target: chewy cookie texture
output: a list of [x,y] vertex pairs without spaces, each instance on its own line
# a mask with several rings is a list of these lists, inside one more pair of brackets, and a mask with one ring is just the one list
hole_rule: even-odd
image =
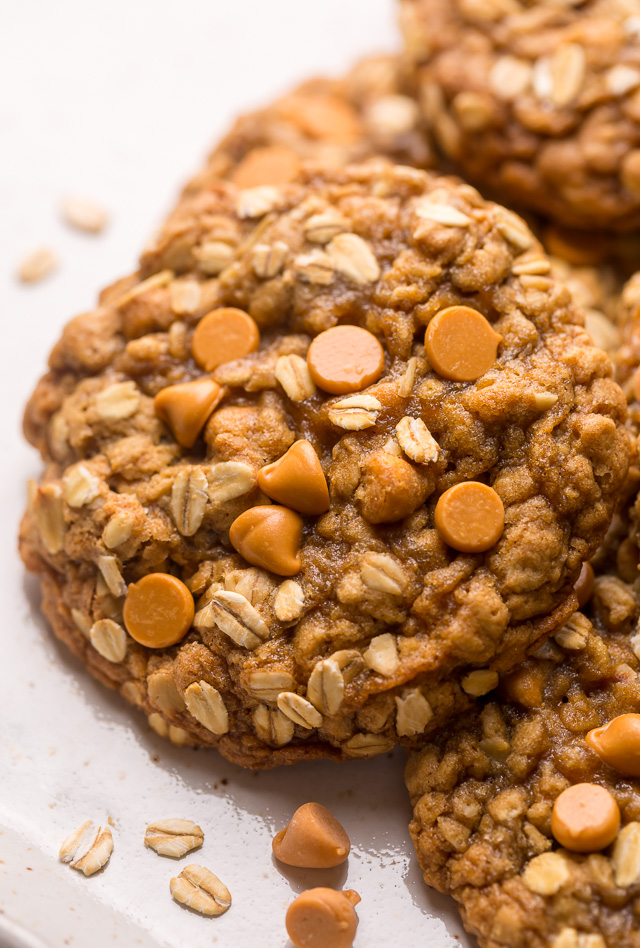
[[[640,510],[638,469],[632,466],[623,502],[607,539],[594,559],[595,573],[587,566],[577,589],[583,610],[514,672],[506,676],[475,717],[459,723],[409,760],[405,777],[415,811],[411,831],[426,882],[458,899],[466,927],[478,936],[481,945],[499,948],[627,948],[639,945],[638,900],[640,886],[640,706],[638,621],[640,617],[638,518]],[[624,337],[618,360],[618,375],[630,398],[630,430],[638,433],[639,331],[636,278],[623,291],[620,316]]]
[[424,115],[441,150],[462,174],[486,191],[492,190],[501,201],[530,208],[571,226],[630,230],[640,225],[640,5],[626,0],[588,0],[581,2],[514,0],[401,0],[400,10],[408,57],[416,64],[415,76]]
[[[99,308],[68,324],[26,412],[25,431],[47,462],[45,476],[33,489],[20,546],[28,567],[42,574],[45,610],[56,631],[99,677],[147,712],[153,727],[178,743],[217,745],[224,755],[247,766],[271,766],[313,756],[368,757],[423,738],[512,668],[533,646],[564,623],[575,607],[572,583],[606,531],[629,463],[625,402],[605,354],[591,344],[567,291],[553,274],[540,246],[519,218],[459,183],[382,162],[333,171],[304,166],[291,184],[246,188],[224,181],[186,197],[142,257],[140,272],[103,292]],[[470,351],[459,338],[466,319],[480,320],[486,345]],[[478,517],[470,536],[460,536],[460,507]],[[450,365],[439,342],[442,333],[461,349]],[[145,621],[154,597],[169,626]],[[245,326],[246,332],[216,334],[218,326]]]
[[436,163],[428,127],[418,105],[411,63],[398,56],[376,56],[361,61],[342,79],[317,78],[303,83],[291,93],[261,109],[239,117],[229,132],[213,150],[205,166],[184,188],[183,197],[188,198],[221,180],[228,180],[242,188],[266,185],[281,185],[295,180],[303,162],[315,161],[327,166],[341,167],[373,157],[385,156],[396,163],[431,169]]

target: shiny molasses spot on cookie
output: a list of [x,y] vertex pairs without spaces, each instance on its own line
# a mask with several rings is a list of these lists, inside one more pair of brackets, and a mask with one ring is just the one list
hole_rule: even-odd
[[425,334],[425,350],[431,367],[442,377],[452,381],[463,382],[473,382],[489,370],[496,360],[498,344],[502,341],[502,337],[494,331],[488,320],[478,311],[466,306],[452,306],[441,311],[430,321]]
[[191,448],[212,412],[222,399],[225,390],[212,379],[202,378],[194,381],[165,387],[154,397],[154,408],[157,415],[167,423],[179,444],[184,447]]
[[501,499],[494,489],[479,482],[470,481],[455,485],[444,492],[437,502],[435,510],[435,522],[436,528],[444,541],[455,549],[462,552],[477,553],[490,549],[500,538],[504,529],[504,507]]
[[342,864],[348,857],[350,850],[350,840],[343,827],[327,808],[317,803],[307,803],[297,809],[286,828],[277,833],[273,840],[272,846],[274,854],[279,861],[287,865],[304,868],[331,868]]
[[292,576],[300,571],[301,561],[299,556],[303,525],[302,519],[297,513],[283,506],[271,505],[261,505],[248,509],[233,521],[229,533],[229,539],[234,548],[251,564],[283,576]]
[[276,461],[262,468],[258,474],[258,486],[270,498],[301,513],[314,516],[324,513],[329,509],[330,503],[327,483],[317,455],[312,445],[307,440],[301,440],[294,443],[284,455]]
[[359,391],[377,381],[382,373],[384,366],[384,352],[381,344],[374,335],[361,327],[350,325],[332,327],[316,336],[308,350],[307,361],[312,378],[318,387],[332,394],[346,394]]
[[260,335],[258,327],[254,320],[244,311],[233,307],[224,307],[213,310],[202,318],[195,329],[192,341],[192,352],[197,363],[208,372],[227,362],[241,358],[256,350],[260,342]]
[[556,839],[563,847],[574,852],[596,852],[607,847],[616,837],[620,827],[621,817],[619,807],[609,790],[599,785],[588,783],[580,783],[567,788],[556,798],[553,808],[551,822],[551,830]]
[[189,629],[194,617],[194,603],[192,595],[184,583],[172,575],[165,573],[152,573],[146,575],[136,583],[129,586],[123,609],[124,622],[128,632],[139,644],[152,648],[165,648],[181,641]]

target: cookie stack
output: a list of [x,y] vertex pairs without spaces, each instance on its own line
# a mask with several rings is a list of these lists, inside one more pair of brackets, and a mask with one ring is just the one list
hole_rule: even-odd
[[46,461],[42,481],[32,486],[20,537],[23,559],[42,578],[43,608],[55,632],[98,678],[146,713],[152,728],[178,745],[212,746],[243,767],[269,767],[322,756],[345,761],[384,754],[399,742],[411,750],[406,778],[414,807],[412,833],[427,882],[458,899],[466,926],[491,948],[620,948],[640,944],[636,919],[640,880],[640,667],[636,441],[640,411],[640,291],[630,272],[640,217],[640,9],[626,0],[527,3],[516,0],[404,0],[399,7],[407,47],[401,56],[366,60],[341,81],[313,80],[261,111],[241,118],[218,146],[140,258],[139,270],[103,291],[96,309],[69,322],[25,411],[25,433]]

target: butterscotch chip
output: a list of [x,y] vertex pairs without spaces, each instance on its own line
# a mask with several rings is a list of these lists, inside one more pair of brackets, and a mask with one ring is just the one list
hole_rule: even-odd
[[193,598],[187,587],[177,577],[164,573],[149,573],[136,583],[129,586],[123,609],[123,617],[128,633],[139,643],[151,648],[165,648],[182,640],[189,629],[193,620],[195,611]]
[[230,361],[241,358],[256,350],[260,342],[259,330],[254,320],[244,311],[231,307],[224,307],[212,311],[203,317],[197,325],[192,341],[192,351],[197,364],[207,371],[212,371],[218,366]]
[[615,717],[606,724],[589,731],[585,738],[587,744],[609,765],[621,773],[640,778],[640,713],[626,713]]
[[188,448],[192,447],[210,415],[221,400],[225,390],[212,379],[202,378],[194,381],[165,387],[154,398],[155,413],[168,424],[179,444]]
[[313,381],[323,390],[332,394],[344,394],[359,391],[378,380],[384,368],[384,352],[380,343],[373,334],[358,326],[347,325],[334,327],[321,333],[313,340],[307,355],[307,360]]
[[314,888],[302,893],[289,907],[286,917],[286,928],[290,938],[296,948],[351,948],[357,930],[358,920],[354,907],[360,900],[359,895],[351,889],[340,892],[326,888]]
[[605,848],[616,838],[621,822],[619,806],[609,790],[599,785],[588,783],[579,783],[567,788],[557,798],[553,806],[551,825],[552,833],[561,846],[575,852],[595,852]]
[[335,96],[324,94],[294,96],[282,102],[280,108],[281,113],[291,119],[308,135],[313,139],[332,141],[337,144],[348,145],[353,144],[361,135],[360,124],[354,109],[348,104]]
[[285,184],[295,179],[300,169],[300,158],[293,150],[284,146],[273,145],[256,148],[250,152],[246,156],[234,170],[230,178],[239,188],[244,189],[267,185],[280,185]]
[[490,369],[496,359],[498,345],[502,341],[502,337],[494,331],[487,319],[478,311],[465,306],[453,306],[441,311],[430,321],[425,334],[425,348],[428,360],[433,369],[444,378],[460,382],[473,382]]
[[328,510],[330,505],[327,483],[317,455],[312,445],[305,439],[296,442],[282,457],[275,462],[262,468],[258,474],[258,486],[270,498],[301,513],[309,515],[319,515]]
[[303,525],[303,521],[297,513],[282,506],[272,505],[264,505],[251,508],[239,516],[232,524],[229,533],[229,538],[233,546],[248,562],[282,576],[291,576],[300,572],[301,564],[299,554]]
[[586,562],[583,564],[578,578],[574,585],[575,592],[578,599],[579,608],[583,608],[589,601],[593,592],[595,579],[593,569],[590,563]]
[[501,537],[504,527],[504,507],[502,501],[493,488],[479,482],[470,481],[455,485],[447,490],[439,499],[434,514],[436,527],[443,540],[455,549],[462,552],[477,553],[485,551],[494,546]]
[[273,841],[273,852],[278,860],[288,865],[304,868],[331,868],[341,864],[347,859],[350,851],[350,840],[342,826],[327,808],[317,803],[307,803],[297,809],[287,827],[276,834]]

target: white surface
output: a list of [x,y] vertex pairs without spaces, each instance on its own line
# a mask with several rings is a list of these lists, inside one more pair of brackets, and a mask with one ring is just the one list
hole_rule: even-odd
[[[40,460],[20,439],[21,410],[66,319],[93,306],[99,288],[134,268],[137,253],[172,201],[180,185],[237,111],[259,104],[316,71],[338,72],[359,56],[396,46],[392,0],[327,0],[313,4],[292,0],[181,0],[114,0],[100,4],[77,0],[21,0],[0,10],[0,296],[2,333],[0,379],[4,412],[0,432],[1,469],[2,680],[0,702],[0,946],[175,946],[237,948],[276,948],[287,944],[283,921],[287,904],[305,887],[320,884],[354,887],[362,896],[357,948],[416,942],[438,948],[454,945],[460,927],[450,902],[424,888],[408,836],[409,809],[402,780],[403,755],[340,766],[319,762],[256,775],[231,766],[213,753],[180,752],[165,744],[116,696],[99,687],[49,634],[38,610],[37,584],[25,577],[15,549],[26,478],[39,474]],[[298,805],[312,798],[331,807],[352,835],[353,851],[346,868],[324,872],[284,871],[271,861],[270,840]],[[190,860],[209,866],[230,887],[234,901],[231,910],[218,920],[203,920],[170,901],[168,879]],[[114,817],[115,852],[108,868],[87,880],[57,862],[57,850],[64,836],[87,818],[103,819]],[[175,816],[198,820],[206,834],[204,849],[177,864],[144,849],[141,838],[148,820]],[[59,202],[67,194],[88,196],[104,203],[113,215],[109,231],[97,238],[71,232],[59,220]],[[38,286],[24,288],[12,274],[23,253],[43,243],[52,245],[62,258],[60,271]]]

